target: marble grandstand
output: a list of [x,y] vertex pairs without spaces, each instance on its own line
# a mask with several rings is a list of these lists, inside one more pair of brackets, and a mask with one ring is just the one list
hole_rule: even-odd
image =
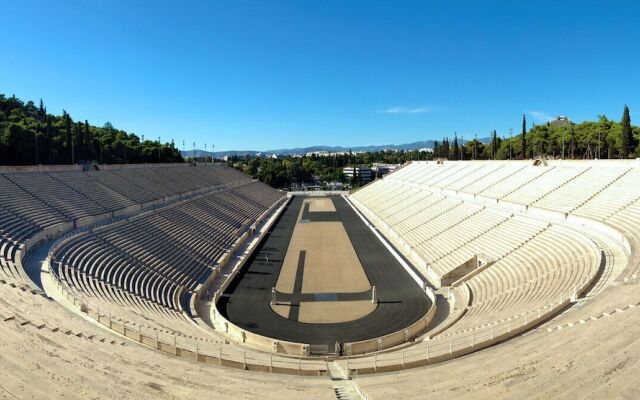
[[436,297],[429,326],[416,338],[394,348],[347,357],[323,358],[291,356],[258,350],[228,334],[197,306],[211,304],[210,288],[229,278],[237,260],[246,257],[287,203],[286,195],[224,166],[107,166],[90,172],[70,167],[0,169],[0,398],[44,397],[73,398],[100,397],[162,398],[184,397],[249,398],[382,398],[391,395],[417,399],[430,395],[443,398],[530,397],[638,398],[640,394],[640,296],[640,161],[575,161],[413,162],[346,197],[432,288]]

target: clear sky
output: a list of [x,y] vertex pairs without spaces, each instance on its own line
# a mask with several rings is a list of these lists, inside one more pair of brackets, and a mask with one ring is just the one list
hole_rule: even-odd
[[530,122],[540,122],[562,113],[577,121],[596,118],[599,113],[619,120],[625,103],[630,106],[632,122],[640,123],[640,1],[634,1],[319,1],[115,1],[28,1],[3,1],[0,7],[0,93],[15,94],[24,100],[43,98],[50,113],[68,110],[74,119],[87,119],[98,126],[110,121],[114,126],[150,138],[187,143],[187,148],[216,144],[216,150],[245,149],[263,150],[313,145],[354,145],[401,143],[452,136],[454,131],[465,138],[486,137],[492,129],[508,137],[510,127],[519,132],[523,112]]

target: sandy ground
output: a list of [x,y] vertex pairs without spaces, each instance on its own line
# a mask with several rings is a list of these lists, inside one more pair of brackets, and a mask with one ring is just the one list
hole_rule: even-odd
[[[303,293],[351,293],[369,290],[371,286],[355,251],[341,222],[311,222],[296,224],[276,285],[276,290],[290,294],[293,290],[300,252],[302,250],[306,251],[306,256],[302,290]],[[312,205],[319,201],[329,201],[326,199],[313,199]]]
[[298,250],[295,246],[299,246],[299,250],[306,249],[306,257],[302,289],[302,293],[349,293],[369,290],[371,286],[354,249],[341,222],[313,222],[299,225],[301,235],[300,240],[292,243],[294,252]]
[[377,305],[366,299],[365,301],[331,302],[304,302],[300,303],[299,321],[305,323],[340,323],[355,320],[363,317],[374,311]]
[[330,199],[317,198],[319,199],[311,199],[308,201],[304,201],[310,203],[309,210],[311,212],[335,212],[336,210],[334,206],[333,201]]
[[[367,300],[365,301],[351,301],[333,302],[329,301],[319,302],[301,302],[298,321],[304,323],[341,323],[356,320],[365,316],[374,311],[377,305]],[[270,306],[279,315],[285,318],[288,318],[290,307],[289,303],[285,302]]]
[[[347,234],[341,222],[322,222],[296,223],[283,263],[276,286],[278,292],[293,293],[301,250],[306,252],[302,285],[302,293],[356,293],[369,290],[371,285]],[[306,302],[301,305],[299,317],[299,321],[316,323],[343,322],[361,318],[376,309],[370,302],[354,301],[352,302]],[[309,210],[313,212],[335,212],[335,208],[331,199],[308,199],[304,203],[310,203]],[[289,315],[289,305],[277,305],[272,307],[276,313],[285,317]],[[299,221],[303,211],[303,205],[298,216]]]
[[288,318],[289,313],[290,309],[290,303],[288,302],[283,302],[281,303],[275,304],[271,304],[271,307],[275,313],[276,312],[279,315],[285,318]]

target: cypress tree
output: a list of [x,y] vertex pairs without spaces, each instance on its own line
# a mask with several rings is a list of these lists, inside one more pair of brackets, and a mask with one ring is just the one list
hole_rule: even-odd
[[473,145],[473,158],[474,160],[478,158],[477,147],[478,142],[477,137],[477,135],[474,136]]
[[66,144],[69,150],[68,153],[68,162],[74,165],[74,154],[72,138],[71,127],[71,119],[68,113],[63,109],[63,117],[65,126],[66,138]]
[[525,114],[523,114],[522,127],[521,143],[522,151],[522,158],[523,160],[527,158],[527,151],[526,130],[526,118]]
[[458,160],[459,152],[460,150],[458,142],[457,133],[458,132],[454,132],[454,136],[453,149],[453,155],[452,159],[454,160]]
[[74,130],[74,134],[72,138],[72,144],[76,158],[79,160],[84,160],[85,158],[83,152],[82,144],[83,128],[83,124],[79,121],[74,124],[75,128]]
[[46,114],[46,111],[44,107],[43,101],[44,100],[40,99],[39,110],[38,109],[39,118],[41,122],[44,122]]
[[91,137],[88,120],[85,119],[84,125],[83,144],[83,151],[87,158],[87,160],[91,160],[93,159],[93,155],[91,143]]
[[495,129],[492,133],[491,146],[491,158],[495,160],[497,152],[498,143],[497,138],[497,132]]
[[625,105],[622,118],[621,125],[621,147],[620,152],[621,158],[625,159],[632,155],[633,155],[633,147],[634,141],[633,137],[628,106]]

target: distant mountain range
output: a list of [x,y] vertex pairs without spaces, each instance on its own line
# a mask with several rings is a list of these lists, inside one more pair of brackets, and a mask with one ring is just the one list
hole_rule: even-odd
[[[193,157],[195,151],[195,157],[214,156],[219,158],[232,155],[243,156],[248,155],[253,156],[259,154],[269,156],[274,154],[279,155],[303,155],[308,153],[324,151],[330,152],[347,152],[351,150],[353,152],[372,152],[386,150],[414,150],[428,148],[433,148],[434,140],[428,140],[396,145],[392,144],[382,145],[355,146],[351,147],[335,146],[323,146],[321,145],[297,148],[266,150],[267,151],[244,150],[236,150],[224,151],[208,152],[198,149],[185,151],[181,152],[183,156],[189,157]],[[490,138],[483,138],[478,140],[484,143],[489,143]]]

